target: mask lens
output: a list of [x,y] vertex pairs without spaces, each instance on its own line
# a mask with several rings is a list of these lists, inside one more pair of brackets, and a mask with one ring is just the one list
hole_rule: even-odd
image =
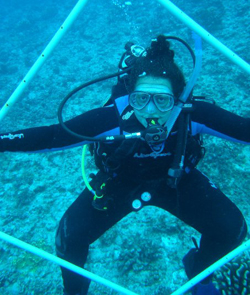
[[131,93],[129,98],[130,98],[129,102],[132,107],[138,110],[140,110],[146,106],[150,99],[150,94],[141,92],[135,92]]
[[167,111],[173,108],[174,104],[174,99],[173,95],[169,94],[154,94],[153,99],[155,104],[160,111]]

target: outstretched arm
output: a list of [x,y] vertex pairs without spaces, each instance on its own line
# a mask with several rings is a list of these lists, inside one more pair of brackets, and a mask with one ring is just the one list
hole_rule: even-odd
[[[66,149],[82,145],[85,143],[82,139],[75,137],[69,134],[62,128],[60,124],[55,124],[55,125],[31,128],[3,134],[0,135],[0,152],[8,151],[15,152],[46,152]],[[93,137],[105,134],[119,134],[118,121],[113,107],[109,107],[105,108],[101,108],[92,110],[74,118],[74,119],[67,121],[66,124],[71,130],[82,135]]]
[[244,118],[232,113],[217,106],[209,103],[203,102],[195,102],[195,112],[191,115],[192,119],[192,131],[193,135],[199,133],[208,134],[226,139],[232,141],[239,142],[245,144],[250,144],[250,118]]

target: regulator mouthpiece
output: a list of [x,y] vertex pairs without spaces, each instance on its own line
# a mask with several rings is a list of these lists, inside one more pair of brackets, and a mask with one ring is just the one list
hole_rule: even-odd
[[145,141],[150,145],[157,145],[163,142],[167,139],[167,128],[160,125],[157,118],[150,118],[146,119],[148,126],[144,132],[142,132],[142,136]]

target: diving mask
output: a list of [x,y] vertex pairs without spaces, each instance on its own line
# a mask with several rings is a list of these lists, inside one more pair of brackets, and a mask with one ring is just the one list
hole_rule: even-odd
[[137,110],[141,110],[152,100],[155,105],[159,111],[164,112],[171,110],[173,108],[175,100],[173,95],[169,93],[154,93],[154,94],[146,92],[140,91],[133,91],[129,96],[129,103],[133,108]]

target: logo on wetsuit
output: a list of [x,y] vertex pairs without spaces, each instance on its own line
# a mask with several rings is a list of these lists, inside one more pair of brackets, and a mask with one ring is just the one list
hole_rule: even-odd
[[16,138],[20,138],[18,139],[24,138],[24,134],[18,134],[12,135],[14,134],[8,134],[10,135],[5,135],[1,136],[1,139],[6,139],[7,138],[11,140],[15,139]]
[[170,153],[161,153],[153,152],[149,154],[135,153],[133,157],[136,158],[146,158],[151,157],[155,159],[158,157],[170,156],[173,155],[169,152]]
[[134,112],[133,110],[132,110],[128,112],[122,116],[123,121],[124,120],[128,120]]

